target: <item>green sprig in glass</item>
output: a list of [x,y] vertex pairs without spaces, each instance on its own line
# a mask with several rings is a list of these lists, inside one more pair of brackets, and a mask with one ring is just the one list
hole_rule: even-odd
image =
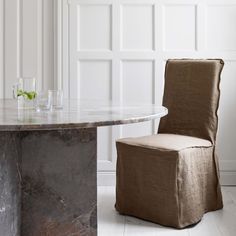
[[21,89],[17,90],[17,97],[20,97],[21,96],[25,98],[25,99],[32,100],[36,98],[37,94],[35,91],[32,91],[28,92]]

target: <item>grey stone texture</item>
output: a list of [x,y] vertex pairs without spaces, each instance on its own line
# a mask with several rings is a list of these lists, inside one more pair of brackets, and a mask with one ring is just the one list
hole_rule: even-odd
[[96,155],[97,144],[96,139],[97,132],[96,128],[89,128],[87,129],[72,129],[41,131],[3,132],[0,133],[0,236],[89,236],[97,235],[97,210]]

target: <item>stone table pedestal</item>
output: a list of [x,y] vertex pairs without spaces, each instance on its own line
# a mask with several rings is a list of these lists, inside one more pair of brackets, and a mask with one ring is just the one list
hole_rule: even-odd
[[45,131],[3,132],[0,135],[0,189],[1,193],[0,218],[0,236],[7,236],[20,235],[25,236],[31,236],[84,235],[96,235],[97,223],[96,219],[97,211],[96,163],[96,128],[82,129],[76,129]]

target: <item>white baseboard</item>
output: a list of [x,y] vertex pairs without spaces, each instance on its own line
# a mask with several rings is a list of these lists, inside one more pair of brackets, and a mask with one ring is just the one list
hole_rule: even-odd
[[[98,180],[97,179],[98,186],[115,186],[116,180],[116,176],[115,172],[98,172],[98,176],[97,174]],[[221,171],[220,176],[221,181],[221,185],[236,185],[236,171]]]
[[219,161],[220,171],[220,179],[221,185],[236,185],[236,161],[234,160],[221,160]]
[[236,160],[220,160],[219,163],[220,171],[225,172],[236,172]]
[[116,173],[114,172],[98,172],[97,175],[97,185],[100,186],[115,186],[116,182]]
[[230,171],[232,172],[228,171],[227,172],[225,171],[221,171],[220,174],[220,179],[221,185],[236,185],[236,171]]

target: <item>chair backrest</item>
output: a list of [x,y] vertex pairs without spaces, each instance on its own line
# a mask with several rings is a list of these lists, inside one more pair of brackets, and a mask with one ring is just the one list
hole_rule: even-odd
[[165,71],[165,85],[163,101],[163,106],[168,107],[168,115],[162,118],[160,122],[158,133],[168,133],[192,136],[210,140],[214,145],[215,141],[218,124],[218,119],[217,112],[219,103],[220,89],[219,90],[220,77],[224,64],[223,60],[219,59],[210,59],[204,60],[196,59],[172,59],[167,61]]

